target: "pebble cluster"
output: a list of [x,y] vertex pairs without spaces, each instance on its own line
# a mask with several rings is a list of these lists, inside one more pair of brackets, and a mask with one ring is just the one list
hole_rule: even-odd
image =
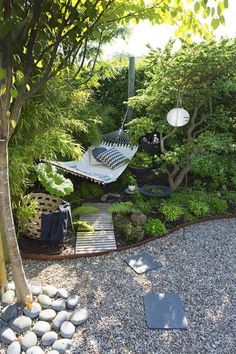
[[76,327],[85,322],[90,317],[90,312],[84,308],[78,308],[79,296],[75,294],[69,294],[65,288],[58,289],[52,285],[48,285],[42,288],[41,286],[31,286],[33,301],[25,306],[20,306],[16,303],[15,288],[14,283],[9,283],[7,291],[2,296],[0,306],[0,342],[7,346],[6,354],[19,354],[23,353],[30,354],[42,354],[46,352],[52,354],[64,353],[72,346],[72,340]]

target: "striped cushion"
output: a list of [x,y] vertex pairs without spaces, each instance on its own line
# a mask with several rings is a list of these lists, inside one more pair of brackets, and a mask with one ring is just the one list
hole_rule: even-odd
[[102,152],[96,157],[98,161],[102,162],[112,169],[115,169],[128,162],[129,160],[128,158],[116,149],[114,148],[110,148],[112,149],[107,149],[106,151]]

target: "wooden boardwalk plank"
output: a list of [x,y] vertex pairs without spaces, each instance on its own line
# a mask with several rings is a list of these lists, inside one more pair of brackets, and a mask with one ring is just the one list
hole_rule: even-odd
[[78,229],[76,245],[76,254],[94,253],[99,252],[106,250],[112,250],[117,248],[116,243],[114,232],[114,228],[112,220],[112,215],[107,209],[112,205],[109,203],[86,203],[82,205],[88,205],[93,206],[99,209],[97,212],[90,214],[85,214],[79,219],[82,221],[86,221],[93,226],[95,230],[94,232],[82,230]]

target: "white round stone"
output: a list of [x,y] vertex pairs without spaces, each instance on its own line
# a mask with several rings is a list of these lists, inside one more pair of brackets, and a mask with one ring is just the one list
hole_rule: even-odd
[[37,318],[42,309],[40,304],[35,302],[33,302],[32,305],[32,307],[30,311],[26,306],[23,311],[25,315],[31,318],[32,319],[33,319]]
[[52,350],[47,353],[49,354],[61,354],[56,350]]
[[16,340],[16,336],[12,329],[8,327],[3,326],[1,327],[0,328],[0,342],[4,343],[5,344],[10,344]]
[[80,309],[73,311],[70,317],[70,321],[75,325],[79,325],[86,321],[89,317],[90,316],[90,312],[86,309],[82,308],[83,309]]
[[26,354],[44,354],[44,353],[43,349],[38,346],[36,346],[29,348],[26,352]]
[[43,294],[39,295],[38,300],[38,301],[42,307],[42,308],[46,308],[50,307],[52,303],[52,300],[48,295]]
[[34,346],[36,346],[37,342],[37,337],[35,333],[31,331],[27,332],[21,340],[21,345],[23,350],[26,350]]
[[7,289],[10,290],[14,290],[15,292],[15,285],[14,281],[10,281],[7,285]]
[[67,312],[66,311],[62,311],[58,313],[54,319],[52,323],[54,328],[57,329],[59,329],[61,326],[63,322],[68,321],[69,316]]
[[39,315],[39,319],[43,321],[52,321],[55,317],[56,316],[56,312],[52,309],[48,309],[41,311]]
[[59,288],[57,294],[58,296],[62,298],[67,299],[69,295],[68,291],[64,288]]
[[13,290],[9,290],[7,291],[4,293],[3,293],[1,302],[4,304],[12,304],[15,298],[15,291]]
[[50,331],[51,330],[51,326],[48,322],[44,321],[40,321],[36,322],[32,329],[35,334],[39,337],[43,336],[43,334]]
[[58,335],[57,333],[53,331],[50,331],[46,333],[42,336],[41,341],[42,345],[45,346],[50,346],[58,339]]
[[71,340],[69,339],[60,339],[56,341],[55,341],[52,347],[52,349],[56,350],[60,353],[64,353],[71,345]]
[[61,298],[58,299],[53,301],[51,307],[54,310],[58,312],[58,311],[62,311],[66,309],[66,306],[65,299]]
[[17,341],[15,341],[11,343],[8,348],[6,352],[6,354],[20,354],[21,352],[21,346],[19,342]]
[[56,296],[58,291],[56,287],[53,285],[48,285],[43,288],[43,293],[49,296],[50,297],[54,297]]
[[76,307],[79,301],[79,296],[77,295],[71,295],[71,297],[70,295],[66,301],[67,307],[70,309],[72,309]]
[[65,338],[71,338],[73,335],[75,331],[75,326],[69,321],[64,322],[61,326],[60,331],[61,336]]
[[21,333],[26,331],[31,327],[32,323],[32,321],[30,317],[24,316],[20,316],[14,319],[9,322],[9,326],[17,333]]
[[42,290],[41,286],[34,285],[33,284],[30,288],[33,296],[39,296],[41,294]]

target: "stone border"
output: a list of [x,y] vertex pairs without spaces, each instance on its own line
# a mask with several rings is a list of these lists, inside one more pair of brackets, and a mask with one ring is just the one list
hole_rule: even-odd
[[94,253],[89,253],[81,255],[82,254],[59,255],[54,255],[32,254],[26,254],[21,252],[21,255],[22,259],[33,260],[47,261],[58,260],[75,259],[80,258],[94,257],[108,254],[113,253],[122,252],[122,251],[142,246],[159,238],[165,237],[170,234],[176,231],[192,225],[198,224],[210,221],[227,219],[236,218],[236,214],[234,213],[232,214],[227,214],[208,217],[203,218],[199,220],[187,223],[182,224],[176,227],[169,230],[166,234],[159,236],[153,237],[148,239],[128,246],[124,246],[119,248],[115,250],[111,250]]

